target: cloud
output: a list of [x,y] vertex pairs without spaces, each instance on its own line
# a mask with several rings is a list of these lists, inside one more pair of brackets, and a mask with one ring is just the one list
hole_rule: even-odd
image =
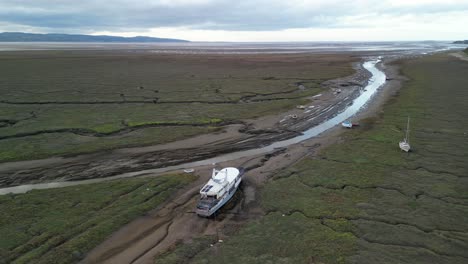
[[[85,0],[75,1],[53,0],[0,0],[0,31],[9,31],[22,28],[37,32],[90,33],[108,32],[124,35],[132,32],[136,33],[155,32],[155,30],[178,32],[211,32],[219,37],[222,32],[264,32],[263,34],[303,29],[314,30],[360,29],[381,27],[383,31],[393,27],[397,24],[409,23],[413,26],[407,30],[411,31],[418,27],[425,27],[435,21],[444,25],[453,26],[454,13],[456,18],[468,17],[468,0],[457,1],[451,0],[359,0],[353,1],[331,0],[273,0],[239,1],[219,0],[153,0],[143,1],[125,0],[103,1]],[[462,26],[458,26],[461,31],[465,30]]]

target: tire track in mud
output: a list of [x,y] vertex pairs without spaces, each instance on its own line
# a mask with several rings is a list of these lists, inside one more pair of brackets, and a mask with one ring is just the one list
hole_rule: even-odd
[[[63,180],[83,180],[93,178],[103,178],[124,173],[140,170],[160,168],[208,158],[227,153],[249,149],[260,144],[267,144],[279,138],[281,139],[294,136],[292,133],[283,134],[276,134],[272,137],[253,138],[240,144],[236,144],[238,140],[232,140],[219,144],[202,148],[179,149],[171,151],[153,151],[149,153],[126,156],[121,155],[109,157],[109,159],[97,161],[91,157],[85,162],[79,164],[73,163],[65,163],[61,165],[33,168],[21,170],[0,172],[0,186],[5,186],[20,185],[29,182],[40,181],[44,182],[59,178]],[[230,145],[230,149],[225,147]]]

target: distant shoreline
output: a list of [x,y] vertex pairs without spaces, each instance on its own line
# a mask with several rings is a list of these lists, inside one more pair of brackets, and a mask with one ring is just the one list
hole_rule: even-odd
[[145,36],[125,37],[118,36],[98,35],[67,34],[37,34],[33,33],[13,32],[4,32],[0,34],[0,42],[27,42],[31,43],[38,42],[57,42],[66,43],[70,42],[81,43],[90,43],[94,42],[109,43],[160,43],[175,42],[182,43],[190,41],[179,39],[165,38],[149,37]]

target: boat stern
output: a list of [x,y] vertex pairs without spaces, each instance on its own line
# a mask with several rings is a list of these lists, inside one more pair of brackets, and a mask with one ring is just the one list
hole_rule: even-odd
[[214,212],[215,211],[214,209],[218,203],[219,202],[215,199],[206,197],[202,197],[198,202],[196,209],[196,213],[198,216],[207,217],[211,216]]
[[211,214],[210,210],[206,209],[201,209],[197,208],[196,213],[199,216],[203,217],[207,217],[211,216],[212,212]]

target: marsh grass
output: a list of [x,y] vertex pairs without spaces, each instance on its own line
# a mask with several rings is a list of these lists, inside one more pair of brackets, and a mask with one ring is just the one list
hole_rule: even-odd
[[74,263],[83,258],[86,253],[101,242],[113,232],[131,220],[158,206],[184,185],[194,180],[196,176],[176,174],[152,178],[130,179],[112,181],[94,184],[44,190],[34,190],[24,194],[6,195],[0,197],[0,210],[2,214],[0,221],[0,263]]
[[1,148],[0,155],[0,160],[37,159],[48,157],[52,155],[70,155],[97,152],[98,151],[106,151],[125,146],[128,147],[163,143],[180,139],[204,133],[217,131],[220,127],[204,126],[182,127],[174,126],[168,126],[164,127],[151,127],[130,132],[123,135],[100,137],[77,135],[70,133],[52,133],[26,137],[27,138],[13,138],[0,141]]
[[[162,55],[145,52],[81,51],[26,51],[21,52],[3,52],[0,56],[0,94],[0,162],[4,161],[39,158],[57,155],[72,154],[131,146],[163,143],[210,131],[210,129],[194,128],[188,126],[178,127],[176,133],[166,133],[176,129],[163,127],[159,124],[192,124],[205,127],[223,122],[230,122],[274,114],[307,102],[306,97],[323,92],[322,81],[352,74],[351,62],[357,59],[344,55],[232,55]],[[138,135],[132,132],[133,139],[128,142],[127,135],[118,135],[108,139],[103,136],[85,139],[81,136],[64,130],[83,129],[102,134],[111,134],[124,129],[126,125],[139,130]],[[23,136],[11,139],[1,138],[51,130],[63,130],[52,136]],[[305,90],[299,90],[296,83],[303,83]],[[1,120],[14,121],[13,125]],[[57,149],[48,146],[62,146]],[[161,127],[147,128],[152,125]],[[74,147],[79,141],[80,147]]]
[[[318,157],[305,159],[275,176],[264,187],[261,193],[261,205],[267,214],[261,219],[248,224],[216,249],[206,248],[192,259],[192,263],[216,263],[220,259],[228,263],[442,263],[466,263],[468,242],[468,166],[466,160],[468,156],[467,132],[468,92],[467,63],[445,55],[440,54],[402,62],[402,72],[412,80],[405,83],[398,96],[386,104],[377,118],[363,120],[361,128],[344,132],[344,143],[333,145],[322,151]],[[407,115],[411,117],[411,143],[414,150],[408,154],[399,151],[398,142],[403,138]]]

